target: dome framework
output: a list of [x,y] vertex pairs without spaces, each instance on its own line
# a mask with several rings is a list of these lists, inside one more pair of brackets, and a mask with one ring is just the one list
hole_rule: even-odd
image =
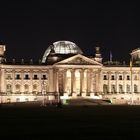
[[42,59],[42,63],[45,63],[46,61],[47,56],[49,55],[52,48],[52,46],[56,54],[83,54],[82,50],[74,43],[69,41],[56,41],[58,42],[54,42],[53,45],[50,45],[45,52]]

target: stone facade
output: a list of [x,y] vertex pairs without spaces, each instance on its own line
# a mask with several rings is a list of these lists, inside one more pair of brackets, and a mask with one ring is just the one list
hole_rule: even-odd
[[81,97],[86,98],[104,99],[121,100],[125,100],[129,101],[133,98],[136,102],[140,100],[140,66],[133,66],[133,71],[131,76],[130,68],[129,65],[122,64],[122,65],[105,64],[102,62],[102,58],[98,48],[96,48],[96,52],[95,57],[88,57],[83,54],[76,54],[72,56],[56,62],[52,64],[41,64],[43,63],[35,64],[26,64],[22,62],[21,64],[16,64],[16,62],[8,63],[5,60],[4,56],[5,46],[1,44],[0,49],[0,54],[1,54],[0,58],[1,62],[0,67],[0,95],[1,103],[6,102],[34,101],[39,100],[45,99],[49,101],[59,100],[58,96],[62,99],[81,98]]

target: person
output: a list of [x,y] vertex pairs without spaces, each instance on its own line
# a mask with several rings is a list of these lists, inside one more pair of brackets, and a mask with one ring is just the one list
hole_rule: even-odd
[[60,108],[62,108],[62,104],[61,101],[57,103],[57,107]]

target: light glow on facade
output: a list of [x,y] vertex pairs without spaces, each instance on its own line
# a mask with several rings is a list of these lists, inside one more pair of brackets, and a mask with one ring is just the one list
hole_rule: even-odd
[[[119,102],[131,101],[132,97],[132,92],[133,94],[134,101],[140,101],[140,77],[139,56],[140,50],[132,51],[131,56],[136,60],[133,66],[132,77],[130,74],[130,69],[129,65],[119,64],[113,64],[113,62],[107,64],[102,62],[102,58],[99,47],[96,47],[96,51],[95,56],[91,57],[85,56],[79,47],[74,43],[67,41],[59,41],[54,43],[53,42],[55,52],[50,57],[49,54],[50,48],[47,49],[42,59],[43,63],[35,64],[16,64],[15,60],[14,63],[9,63],[5,61],[4,53],[6,50],[5,46],[0,46],[0,64],[0,93],[1,103],[6,102],[16,102],[35,101],[39,101],[44,99],[52,102],[58,99],[58,94],[61,100],[65,99],[80,98],[110,99],[115,101],[116,103],[119,99]],[[50,64],[47,63],[47,57],[53,58],[58,58]],[[133,81],[131,84],[131,77]],[[43,88],[41,87],[43,82]]]

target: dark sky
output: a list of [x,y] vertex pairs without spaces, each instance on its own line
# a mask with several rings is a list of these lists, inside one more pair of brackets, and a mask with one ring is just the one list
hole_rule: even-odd
[[140,46],[140,11],[139,4],[134,1],[128,2],[127,1],[123,2],[118,0],[95,0],[91,1],[85,0],[84,2],[80,1],[54,0],[39,1],[35,0],[21,1],[23,0],[4,0],[0,4],[0,38],[1,42],[5,43],[7,47],[6,55],[9,60],[13,58],[19,59],[24,58],[28,60],[31,58],[37,60],[42,57],[43,54],[49,45],[56,41],[61,40],[68,40],[74,42],[87,54],[94,54],[94,48],[96,43],[100,41],[102,48],[101,48],[103,59],[109,59],[109,52],[112,51],[114,61],[115,60],[126,60],[130,57],[129,53],[134,49]]

